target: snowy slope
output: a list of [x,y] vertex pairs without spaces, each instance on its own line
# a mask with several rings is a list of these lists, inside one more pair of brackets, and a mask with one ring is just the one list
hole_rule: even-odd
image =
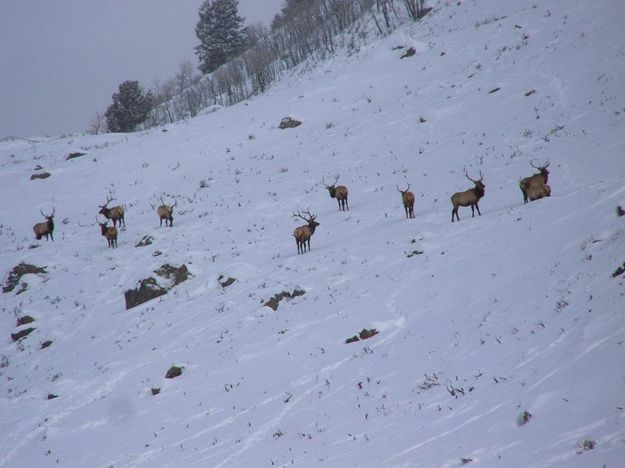
[[[130,135],[82,136],[0,144],[1,265],[3,285],[13,267],[21,262],[47,267],[48,274],[23,276],[27,291],[0,294],[0,467],[337,466],[458,466],[465,462],[477,466],[623,466],[625,458],[625,276],[610,276],[625,259],[625,219],[614,216],[615,206],[625,203],[625,56],[624,9],[619,2],[521,1],[439,2],[429,16],[353,53],[344,52],[311,71],[293,73],[264,95],[230,108],[217,109],[187,122]],[[164,264],[186,264],[193,276],[164,296],[126,311],[123,294]],[[109,192],[127,206],[127,228],[120,232],[118,250],[109,249],[93,218]],[[472,187],[462,170],[474,176],[483,171],[487,192],[474,219],[461,207],[460,222],[451,224],[451,193]],[[550,160],[552,197],[523,205],[518,180],[534,171],[527,162]],[[297,256],[292,212],[310,208],[320,223],[307,254]],[[350,212],[341,212],[320,182],[337,174],[350,191]],[[55,242],[34,241],[31,226],[55,206]],[[161,198],[177,201],[173,228],[160,227],[152,207]],[[417,197],[414,220],[406,220],[397,187],[409,184]],[[275,293],[304,289],[305,295],[281,303],[277,311],[263,306]],[[298,129],[280,130],[276,126],[287,114],[304,122]],[[364,328],[380,331],[368,340],[344,343]],[[28,180],[38,164],[53,175],[45,180]],[[17,344],[9,335],[29,326],[37,329]],[[163,378],[173,364],[185,367],[180,378]],[[16,318],[27,314],[36,320],[16,328]],[[220,275],[238,280],[226,289],[219,284]],[[147,234],[155,240],[147,247],[134,246]],[[417,49],[413,57],[400,59],[407,46]],[[74,151],[88,152],[83,158],[64,159]],[[524,410],[533,417],[521,425]]]

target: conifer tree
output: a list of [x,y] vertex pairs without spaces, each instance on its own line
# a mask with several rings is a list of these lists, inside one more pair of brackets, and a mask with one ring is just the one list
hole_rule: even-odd
[[196,26],[196,35],[201,43],[195,49],[200,63],[199,68],[205,74],[213,71],[242,52],[245,46],[246,38],[243,32],[243,18],[238,15],[238,0],[205,0],[199,11],[199,20]]
[[119,85],[119,91],[112,96],[113,102],[106,110],[105,115],[107,126],[109,132],[130,132],[134,131],[136,127],[146,119],[152,108],[153,99],[151,92],[144,93],[140,86],[138,81],[132,81],[128,80]]

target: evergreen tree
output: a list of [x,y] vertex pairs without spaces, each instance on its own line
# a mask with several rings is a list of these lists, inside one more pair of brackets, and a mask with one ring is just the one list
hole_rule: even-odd
[[315,5],[315,0],[285,0],[284,4],[280,12],[275,15],[272,21],[271,26],[272,30],[278,29],[298,15],[302,14]]
[[245,46],[246,38],[242,28],[244,19],[238,15],[238,0],[205,0],[199,11],[199,20],[196,26],[196,35],[200,41],[200,45],[194,47],[200,63],[199,68],[205,74],[213,71],[242,52]]
[[153,99],[150,91],[146,95],[139,85],[139,81],[125,81],[119,85],[119,91],[112,96],[113,102],[106,110],[105,115],[107,126],[109,132],[130,132],[134,131],[136,127],[146,119],[152,108]]

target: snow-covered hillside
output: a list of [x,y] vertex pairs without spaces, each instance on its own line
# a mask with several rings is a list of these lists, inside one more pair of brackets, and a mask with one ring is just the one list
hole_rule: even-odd
[[[2,287],[20,262],[45,268],[46,273],[24,275],[13,290],[0,294],[0,467],[257,467],[278,465],[346,467],[532,466],[619,467],[625,464],[625,275],[611,275],[625,260],[625,217],[615,216],[616,205],[625,205],[625,10],[619,1],[440,1],[428,16],[354,52],[345,51],[313,70],[295,72],[264,95],[230,108],[215,109],[187,122],[130,135],[81,136],[0,143],[0,264]],[[126,311],[124,293],[165,266],[187,265],[192,277],[158,298]],[[119,232],[119,249],[109,249],[93,218],[109,193],[126,206],[127,228]],[[486,189],[478,217],[461,207],[460,222],[451,223],[451,193],[472,187],[463,172],[475,177],[482,170]],[[524,205],[518,180],[534,172],[530,163],[549,162],[551,197]],[[310,210],[320,223],[311,241],[312,251],[298,256],[292,232],[303,221],[292,218],[296,210]],[[349,211],[341,212],[321,183],[337,176],[349,189]],[[55,242],[34,241],[31,227],[55,207]],[[415,219],[406,219],[397,188],[410,184],[416,196]],[[161,226],[153,207],[177,199],[173,228]],[[305,293],[281,302],[275,311],[263,304],[282,291]],[[283,130],[277,126],[286,115],[303,121],[300,127]],[[345,343],[363,329],[379,331],[369,339]],[[164,379],[172,364],[183,368],[179,378]],[[37,165],[52,176],[30,181]],[[15,343],[10,335],[28,328],[36,329]],[[16,327],[16,319],[29,315],[35,322]],[[136,246],[146,236],[153,238],[149,246]],[[411,46],[416,54],[399,59]]]

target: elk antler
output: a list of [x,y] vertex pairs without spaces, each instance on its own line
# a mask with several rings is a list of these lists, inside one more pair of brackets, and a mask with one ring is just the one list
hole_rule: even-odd
[[546,162],[543,166],[537,166],[532,162],[534,162],[533,158],[530,162],[530,165],[534,168],[540,171],[541,171],[547,168],[549,165],[550,163],[548,158]]
[[[465,167],[464,172],[465,176],[471,181],[476,184],[477,184],[478,180],[475,180],[470,177],[469,176]],[[480,182],[483,181],[484,176],[483,175],[482,171],[480,169],[479,174],[480,178],[479,179]]]
[[467,172],[466,168],[464,168],[464,174],[466,177],[468,179],[474,183],[478,182],[470,177],[469,176]]
[[316,215],[312,215],[309,210],[303,211],[303,214],[308,216],[308,218],[304,217],[300,212],[298,209],[298,212],[293,214],[294,217],[298,217],[302,219],[307,222],[309,222],[315,219],[316,219]]
[[55,207],[53,207],[53,210],[51,214],[50,215],[46,215],[43,211],[44,210],[40,210],[40,214],[41,213],[43,217],[48,218],[53,218],[55,214]]
[[107,199],[105,204],[104,205],[100,205],[101,208],[106,208],[109,203],[114,200],[116,200],[113,197],[107,196]]
[[406,192],[410,189],[410,185],[409,183],[407,189],[402,191],[396,184],[397,191],[398,190],[401,194],[402,192],[402,194]]
[[335,176],[335,180],[332,184],[328,185],[325,182],[324,178],[323,176],[322,181],[325,187],[329,189],[330,188],[335,186],[338,181],[338,176]]

